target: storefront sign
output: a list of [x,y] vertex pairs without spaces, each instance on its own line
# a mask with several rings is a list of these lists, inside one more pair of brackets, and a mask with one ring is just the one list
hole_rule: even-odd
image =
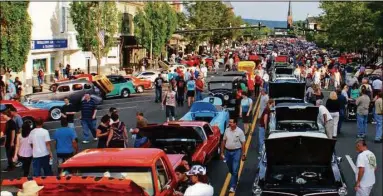
[[45,49],[52,49],[63,48],[67,48],[68,46],[68,44],[67,39],[58,39],[56,40],[32,40],[31,47],[32,50]]

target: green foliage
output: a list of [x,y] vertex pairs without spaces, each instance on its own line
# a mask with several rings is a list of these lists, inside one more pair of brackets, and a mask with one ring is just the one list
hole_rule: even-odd
[[1,10],[0,18],[1,32],[1,42],[0,63],[0,67],[5,69],[7,71],[13,71],[18,72],[22,70],[27,60],[28,53],[31,47],[31,27],[32,25],[31,20],[27,11],[29,2],[0,2]]
[[152,40],[152,49],[155,56],[159,55],[163,49],[166,43],[170,40],[172,35],[175,31],[177,26],[177,15],[175,11],[168,3],[164,2],[147,2],[143,10],[139,10],[134,18],[135,28],[135,34],[137,37],[140,44],[147,49],[150,49],[151,42]]
[[[72,2],[71,5],[70,13],[73,23],[78,34],[76,38],[79,45],[84,51],[91,51],[97,59],[97,64],[99,65],[102,57],[107,55],[110,49],[115,43],[113,36],[117,33],[118,27],[118,19],[119,13],[116,6],[116,3],[111,1],[103,2],[86,2],[80,1],[78,2]],[[105,45],[103,46],[101,41],[98,37],[98,33],[103,30],[105,33],[105,37],[104,41]]]

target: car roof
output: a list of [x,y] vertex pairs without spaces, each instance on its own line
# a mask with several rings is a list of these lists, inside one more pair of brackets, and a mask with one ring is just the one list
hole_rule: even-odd
[[81,83],[85,84],[86,83],[88,84],[92,82],[90,82],[84,78],[78,78],[80,79],[76,79],[67,81],[57,82],[51,85],[57,84],[58,85],[68,84]]
[[212,78],[211,77],[210,82],[214,82],[225,81],[225,82],[230,81],[230,82],[234,81],[238,79],[242,79],[242,77],[240,76],[217,76]]
[[192,127],[199,126],[203,126],[209,123],[202,121],[169,121],[171,122],[166,122],[162,125],[177,125],[185,127],[194,126]]
[[84,167],[117,166],[137,166],[150,167],[156,158],[161,156],[161,154],[165,152],[159,149],[149,148],[98,148],[100,149],[94,148],[96,149],[88,149],[81,152],[77,154],[73,157],[62,164],[60,168],[77,167]]

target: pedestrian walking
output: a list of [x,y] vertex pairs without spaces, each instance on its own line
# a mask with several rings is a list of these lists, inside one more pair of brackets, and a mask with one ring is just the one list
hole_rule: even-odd
[[68,159],[72,157],[73,155],[78,153],[78,151],[77,136],[75,131],[74,128],[69,127],[68,124],[69,124],[66,118],[62,118],[61,121],[61,127],[57,129],[56,130],[54,134],[52,139],[55,141],[56,145],[57,160],[58,164],[59,165],[64,162]]
[[84,141],[83,139],[82,143],[86,144],[90,142],[89,139],[89,134],[91,133],[95,141],[97,141],[96,134],[96,114],[97,112],[96,105],[92,99],[91,98],[89,94],[84,94],[84,99],[81,103],[81,124],[83,129]]
[[164,83],[162,76],[161,78],[161,74],[158,74],[158,76],[155,80],[154,82],[155,88],[155,102],[157,103],[161,101],[162,99],[162,87],[163,81]]
[[267,103],[267,105],[261,115],[259,123],[258,141],[259,147],[259,153],[260,155],[263,149],[264,141],[266,137],[266,132],[268,132],[270,119],[271,112],[271,108],[275,106],[275,102],[273,99],[269,99]]
[[64,101],[65,104],[64,104],[61,109],[61,117],[66,119],[68,123],[68,127],[73,128],[75,128],[74,123],[74,116],[76,112],[75,113],[75,108],[70,102],[69,98],[65,96]]
[[32,152],[33,158],[32,160],[33,176],[40,176],[41,172],[42,168],[44,172],[44,176],[52,176],[53,174],[52,169],[50,163],[51,159],[53,158],[50,143],[51,141],[48,130],[47,130],[41,127],[43,127],[43,121],[41,118],[37,118],[35,122],[36,128],[34,128],[31,132],[29,136],[28,143],[32,145]]
[[335,72],[333,73],[334,75],[334,86],[337,90],[338,86],[339,88],[342,80],[341,74],[337,68],[335,68]]
[[7,80],[6,83],[7,88],[6,93],[4,99],[7,100],[11,100],[15,98],[16,94],[16,88],[14,84],[11,79]]
[[340,102],[337,95],[335,91],[331,91],[333,92],[330,92],[329,98],[326,102],[326,107],[330,113],[331,117],[332,117],[333,121],[334,124],[332,134],[333,132],[333,138],[336,138],[337,136],[339,119],[340,111]]
[[194,100],[199,101],[203,99],[202,95],[204,87],[204,81],[203,83],[202,78],[203,76],[201,75],[200,74],[195,82],[196,86],[196,99]]
[[172,118],[172,120],[175,121],[175,116],[176,98],[176,93],[172,90],[173,89],[169,86],[162,103],[163,103],[163,106],[161,107],[165,107],[166,116],[167,120],[168,123],[171,116]]
[[16,88],[16,94],[18,99],[20,99],[20,98],[22,94],[22,83],[19,78],[20,77],[16,77],[14,83],[14,84]]
[[190,180],[193,185],[189,186],[186,190],[184,196],[213,196],[214,194],[214,190],[212,186],[208,184],[207,183],[206,168],[200,165],[195,165],[186,173],[190,178]]
[[368,95],[366,94],[368,93],[365,87],[362,87],[361,93],[363,94],[356,99],[357,113],[357,122],[358,130],[357,137],[363,137],[363,139],[366,135],[367,130],[368,116],[370,103],[370,99]]
[[258,97],[260,92],[260,88],[262,87],[263,83],[262,77],[259,75],[259,71],[256,71],[255,77],[254,82],[255,80],[255,95],[256,99]]
[[375,155],[369,150],[368,149],[367,145],[364,139],[359,138],[356,143],[356,149],[359,154],[358,155],[356,165],[358,167],[358,171],[356,175],[356,183],[354,187],[354,188],[356,192],[356,196],[369,196],[373,187],[375,183],[375,172],[377,168],[377,164]]
[[269,97],[267,93],[263,87],[262,89],[260,89],[261,94],[260,103],[260,107],[259,114],[257,118],[260,119],[262,115],[264,110],[267,106],[268,100],[269,102]]
[[239,117],[243,119],[242,120],[244,125],[244,131],[245,135],[248,135],[250,131],[250,127],[249,126],[251,122],[252,117],[251,113],[253,105],[253,102],[251,98],[247,97],[247,94],[243,93],[242,92],[242,97],[239,110]]
[[25,122],[22,127],[21,132],[21,134],[17,134],[16,144],[15,153],[13,158],[13,162],[15,162],[20,161],[22,164],[23,176],[26,177],[29,175],[31,163],[32,161],[32,146],[28,143],[29,137],[31,130],[31,126],[29,123]]
[[180,77],[178,81],[177,82],[177,105],[183,107],[184,103],[185,100],[184,100],[186,89],[186,83],[183,77]]
[[[337,130],[337,134],[338,136],[341,132],[342,125],[345,118],[345,114],[347,106],[348,101],[348,97],[345,97],[343,92],[341,89],[337,89],[337,94],[340,106],[339,114],[339,118]],[[348,88],[346,84],[345,86],[347,88]],[[347,92],[347,90],[345,91]],[[347,93],[345,94],[347,95]]]
[[329,139],[332,139],[333,135],[334,126],[334,122],[332,117],[330,113],[326,107],[324,106],[323,105],[323,100],[319,99],[317,100],[316,101],[316,106],[319,107],[319,112],[317,122],[321,123],[321,125],[325,128],[326,134]]
[[381,78],[376,78],[372,83],[373,93],[374,98],[376,95],[382,92],[382,82]]
[[237,126],[237,122],[233,119],[229,119],[229,127],[225,130],[221,146],[221,159],[225,159],[230,173],[231,173],[231,177],[230,181],[229,186],[230,187],[229,192],[234,193],[236,189],[238,181],[238,172],[240,164],[241,156],[243,161],[246,159],[245,148],[245,142],[246,140],[244,132]]
[[6,172],[13,171],[15,167],[13,162],[13,158],[15,153],[16,142],[17,136],[18,131],[17,126],[15,122],[11,117],[12,117],[11,112],[8,110],[7,112],[6,110],[2,116],[6,122],[5,125],[5,149],[7,158],[7,162],[8,164],[7,168],[2,171],[2,172]]
[[247,79],[248,93],[248,97],[253,98],[255,93],[255,84],[253,79],[252,79],[250,74],[247,74]]
[[382,125],[383,109],[382,92],[379,93],[375,95],[377,96],[373,99],[375,100],[374,106],[375,110],[374,111],[374,115],[376,123],[376,133],[374,142],[377,143],[382,143],[382,130],[383,126]]
[[264,88],[267,93],[269,89],[269,78],[270,78],[268,73],[265,71],[262,78],[263,80],[263,88]]
[[112,121],[113,119],[113,123],[111,126],[111,130],[109,133],[106,145],[109,148],[123,148],[127,147],[126,142],[127,144],[127,139],[128,137],[125,123],[121,121],[120,122],[119,116],[117,113],[113,113],[111,116]]
[[97,148],[105,148],[108,146],[106,145],[109,134],[110,128],[110,120],[111,120],[109,115],[105,115],[101,118],[101,122],[99,125],[96,130],[96,136],[98,139],[98,143]]
[[194,79],[192,75],[189,81],[188,80],[186,84],[187,90],[188,106],[190,108],[192,103],[193,103],[195,99],[194,100],[196,88],[196,84]]
[[44,82],[44,71],[40,68],[38,71],[37,75],[38,83],[39,87],[40,85],[41,87]]
[[136,148],[140,147],[148,141],[148,138],[141,135],[139,132],[140,129],[146,127],[148,124],[148,122],[146,118],[144,118],[144,114],[141,112],[137,112],[136,117],[137,122],[136,123],[136,128],[132,129],[131,130],[132,137],[134,140],[134,147]]

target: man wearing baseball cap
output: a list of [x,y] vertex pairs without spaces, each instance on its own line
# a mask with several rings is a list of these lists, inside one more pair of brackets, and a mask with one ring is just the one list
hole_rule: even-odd
[[187,188],[184,194],[184,196],[213,196],[214,192],[214,190],[212,186],[208,184],[207,183],[206,168],[200,165],[194,165],[187,173],[186,171],[186,175],[188,175],[193,185]]

